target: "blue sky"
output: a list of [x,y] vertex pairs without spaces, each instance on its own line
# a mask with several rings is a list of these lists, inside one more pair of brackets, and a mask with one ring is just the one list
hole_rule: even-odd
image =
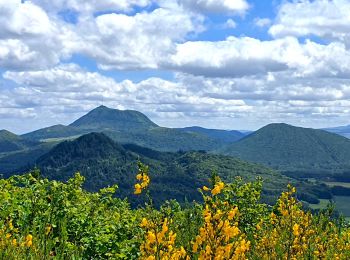
[[102,104],[119,109],[133,109],[143,112],[161,126],[176,127],[198,125],[211,128],[234,129],[256,129],[272,122],[280,122],[316,128],[349,124],[350,104],[350,4],[349,0],[285,0],[281,1],[225,0],[118,0],[93,1],[35,0],[31,1],[11,0],[0,2],[0,127],[19,133],[23,133],[54,124],[68,124],[95,107]]

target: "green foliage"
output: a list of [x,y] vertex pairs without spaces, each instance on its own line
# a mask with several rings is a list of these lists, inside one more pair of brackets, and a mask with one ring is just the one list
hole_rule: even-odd
[[[195,244],[202,238],[200,245],[208,244],[205,239],[212,239],[208,232],[205,238],[197,235],[206,232],[204,227],[211,227],[210,232],[218,232],[213,238],[226,236],[225,240],[211,240],[212,250],[225,250],[227,243],[236,255],[241,255],[241,259],[259,259],[270,252],[274,255],[285,256],[333,256],[337,254],[349,257],[350,244],[348,240],[348,231],[341,219],[334,218],[332,207],[315,216],[301,210],[300,206],[292,196],[293,192],[283,193],[275,206],[271,207],[260,202],[262,186],[261,180],[246,183],[240,178],[236,178],[231,184],[224,184],[216,175],[212,175],[212,182],[201,191],[205,204],[180,204],[174,200],[165,202],[158,210],[152,207],[151,197],[143,208],[131,209],[128,201],[113,197],[118,190],[117,185],[107,187],[93,193],[87,192],[82,187],[85,179],[79,172],[65,183],[42,178],[38,169],[24,175],[0,180],[0,258],[23,259],[143,259],[151,252],[155,252],[156,259],[161,259],[161,255],[172,257],[171,259],[181,259],[186,255],[190,260],[206,253],[194,250]],[[231,222],[222,229],[218,229],[224,220]],[[139,167],[148,175],[148,168],[139,163]],[[153,248],[155,236],[158,240],[157,245]],[[307,241],[300,239],[305,232]],[[216,257],[224,251],[211,251],[217,253]],[[143,250],[149,247],[148,254]],[[273,227],[279,228],[278,233]],[[290,218],[294,221],[289,224]]]
[[75,171],[79,171],[86,177],[85,188],[91,191],[97,191],[101,188],[112,183],[118,183],[120,188],[116,196],[130,198],[133,206],[143,203],[142,199],[131,196],[134,183],[134,175],[137,169],[136,160],[140,160],[150,166],[152,183],[150,189],[155,205],[159,205],[166,200],[175,199],[181,203],[203,200],[196,188],[203,186],[211,176],[213,171],[217,172],[224,181],[231,182],[239,175],[246,181],[254,181],[258,175],[264,179],[263,200],[273,203],[286,185],[291,182],[302,190],[315,192],[304,182],[297,182],[263,166],[242,161],[231,157],[200,152],[188,152],[168,153],[160,152],[134,145],[127,145],[121,146],[115,143],[103,134],[93,133],[81,137],[76,140],[63,142],[37,161],[36,165],[42,170],[43,175],[52,179],[67,181]]
[[[128,202],[112,197],[118,186],[114,186],[103,189],[96,193],[88,193],[81,188],[85,178],[78,173],[65,184],[60,182],[32,177],[38,173],[32,172],[22,176],[14,176],[8,179],[0,181],[0,226],[11,220],[18,232],[12,232],[12,238],[16,237],[17,241],[21,241],[20,234],[31,234],[33,238],[33,247],[37,249],[34,257],[44,259],[51,255],[57,255],[59,260],[73,257],[91,259],[115,257],[113,258],[133,259],[137,258],[139,241],[138,234],[139,215],[137,211],[131,211]],[[3,252],[3,256],[8,253]]]

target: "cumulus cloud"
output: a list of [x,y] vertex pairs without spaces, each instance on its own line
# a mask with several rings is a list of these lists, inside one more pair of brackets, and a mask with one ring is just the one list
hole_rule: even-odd
[[284,71],[289,70],[291,74],[300,77],[350,77],[350,53],[343,44],[334,42],[328,45],[323,45],[308,41],[303,44],[299,43],[298,39],[291,37],[268,41],[261,41],[257,39],[246,37],[241,38],[230,36],[225,41],[213,42],[208,42],[200,41],[183,43],[178,45],[176,54],[171,57],[170,64],[166,65],[183,72],[211,77],[240,77],[248,75],[265,74],[269,72]]
[[[41,69],[54,66],[64,59],[68,59],[74,54],[83,54],[95,60],[101,69],[142,69],[157,68],[159,60],[175,51],[176,43],[184,41],[188,34],[197,33],[203,30],[203,22],[204,18],[200,15],[185,11],[176,4],[172,6],[159,7],[149,12],[142,12],[132,15],[111,12],[93,15],[96,11],[113,10],[119,6],[122,9],[127,9],[132,6],[143,6],[148,5],[150,1],[101,1],[97,2],[67,1],[54,1],[52,7],[55,12],[48,8],[45,1],[25,2],[15,0],[10,2],[0,1],[0,21],[2,25],[0,29],[0,66],[6,69]],[[87,15],[80,17],[75,24],[66,23],[58,14],[60,10],[65,8],[76,8],[83,12],[92,12]]]
[[106,0],[100,1],[96,0],[92,1],[78,0],[32,0],[32,2],[42,7],[49,12],[58,12],[64,10],[73,10],[79,13],[86,14],[92,14],[98,12],[109,11],[113,10],[114,11],[122,11],[126,12],[130,11],[135,7],[145,7],[150,4],[151,4],[152,0]]
[[[276,39],[264,40],[247,37],[230,36],[220,41],[196,41],[198,35],[205,30],[211,14],[223,13],[228,16],[226,25],[233,29],[236,25],[231,15],[244,15],[250,7],[247,1],[239,0],[129,0],[86,1],[78,0],[56,0],[10,1],[0,0],[0,67],[4,78],[0,78],[0,125],[9,126],[21,125],[31,118],[41,120],[34,128],[55,123],[68,123],[84,113],[102,103],[119,109],[134,109],[144,112],[157,122],[166,125],[205,123],[202,118],[210,118],[206,126],[211,127],[213,123],[222,127],[238,129],[276,121],[286,121],[297,124],[305,119],[305,125],[319,125],[325,117],[340,123],[347,120],[350,114],[350,95],[349,2],[344,0],[283,2],[269,32]],[[146,78],[136,83],[131,79],[118,82],[114,79],[101,74],[100,70],[137,70],[150,69],[174,73],[175,80],[167,80],[160,78]],[[97,72],[89,72],[69,60],[75,54],[86,56],[97,63]],[[258,18],[250,22],[259,27],[268,27],[271,21],[267,18]],[[317,35],[328,40],[316,42],[297,37]],[[67,21],[62,17],[66,14],[76,16],[74,22]],[[244,127],[239,127],[239,123],[244,123]]]
[[238,14],[242,15],[243,14],[249,9],[249,5],[246,0],[178,0],[179,3],[185,7],[190,9],[191,10],[200,12],[205,13],[221,13]]
[[236,28],[237,25],[235,21],[230,18],[231,19],[227,19],[227,20],[223,27],[226,28],[231,29]]
[[181,11],[177,11],[161,8],[159,8],[149,13],[140,13],[133,16],[129,16],[124,14],[114,14],[116,13],[102,15],[92,20],[83,22],[77,26],[77,31],[79,31],[81,44],[77,45],[77,51],[85,54],[95,59],[102,69],[129,69],[152,68],[157,68],[159,60],[167,56],[175,50],[175,43],[183,41],[189,32],[201,31],[201,17],[188,14]]
[[[204,123],[203,118],[210,118],[210,123],[206,122],[206,126],[210,127],[210,124],[220,124],[222,128],[240,129],[249,126],[257,127],[265,123],[281,121],[299,124],[305,119],[305,125],[322,123],[321,118],[326,116],[340,122],[350,115],[350,84],[348,80],[327,78],[320,79],[300,78],[291,78],[288,72],[274,72],[269,75],[262,75],[246,76],[238,78],[210,78],[179,73],[173,81],[166,80],[159,78],[149,78],[136,83],[130,80],[124,80],[119,82],[95,72],[88,72],[72,63],[45,70],[20,72],[7,72],[2,76],[8,81],[16,82],[16,87],[0,89],[0,111],[10,111],[14,121],[24,117],[39,118],[41,124],[68,123],[102,103],[108,106],[123,109],[136,109],[148,115],[158,123],[170,126],[179,126],[191,122],[200,122]],[[244,127],[238,127],[237,124],[244,122]],[[22,115],[16,113],[22,110],[24,111]],[[0,125],[6,120],[2,118]]]
[[350,37],[350,2],[347,0],[322,0],[314,1],[302,0],[304,1],[285,2],[281,5],[275,22],[269,30],[270,34],[275,37],[296,36],[302,36],[315,35],[323,38],[334,39],[349,43]]
[[254,22],[256,26],[261,27],[266,27],[270,25],[272,21],[268,18],[257,18],[253,20],[255,21]]
[[61,58],[67,56],[65,45],[71,40],[68,37],[67,28],[49,17],[44,10],[28,1],[22,3],[20,0],[13,0],[11,1],[0,1],[0,67],[7,69],[40,69],[58,64]]

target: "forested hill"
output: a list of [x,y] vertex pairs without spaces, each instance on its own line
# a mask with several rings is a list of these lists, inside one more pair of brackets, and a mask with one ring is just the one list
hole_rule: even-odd
[[209,183],[206,181],[212,176],[213,170],[225,180],[232,181],[236,176],[240,176],[247,180],[254,180],[259,175],[265,180],[263,198],[271,203],[290,181],[301,188],[300,193],[306,192],[308,197],[317,197],[320,191],[316,186],[308,191],[307,184],[295,181],[263,166],[242,161],[232,157],[210,154],[203,152],[182,152],[174,153],[157,151],[131,144],[127,145],[119,145],[103,134],[97,133],[92,133],[83,136],[73,141],[62,142],[49,152],[37,160],[36,166],[42,170],[42,174],[52,179],[66,180],[78,171],[86,177],[85,188],[91,191],[96,191],[103,187],[117,183],[119,185],[118,196],[130,198],[133,204],[137,203],[136,197],[132,195],[138,160],[150,166],[150,175],[152,179],[150,190],[157,204],[167,199],[176,199],[181,202],[202,199],[197,189]]
[[321,130],[297,127],[285,124],[271,124],[262,128],[237,142],[227,146],[221,150],[224,154],[236,156],[242,159],[261,163],[271,166],[276,166],[282,169],[290,167],[303,168],[321,168],[328,169],[332,167],[340,167],[350,165],[350,140],[344,137]]
[[0,130],[0,153],[9,152],[26,149],[29,147],[37,144],[37,142],[27,140],[24,138],[6,130]]

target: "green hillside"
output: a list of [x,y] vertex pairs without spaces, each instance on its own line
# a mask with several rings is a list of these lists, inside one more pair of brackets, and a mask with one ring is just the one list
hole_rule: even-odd
[[26,149],[29,147],[37,144],[36,142],[32,142],[25,139],[20,136],[17,135],[6,130],[0,130],[0,153],[11,152]]
[[285,124],[270,124],[249,135],[237,142],[227,146],[219,151],[225,154],[236,156],[245,160],[256,162],[286,170],[293,169],[313,169],[332,170],[345,169],[350,166],[350,140],[344,137],[321,130],[297,127],[292,126]]
[[215,139],[221,142],[228,143],[232,143],[237,141],[245,136],[245,134],[235,130],[230,130],[210,129],[204,128],[196,126],[191,126],[193,127],[177,128],[177,130],[178,130],[186,132],[195,133],[199,133],[211,138]]
[[38,158],[51,150],[58,142],[45,142],[47,143],[42,143],[34,146],[27,149],[11,152],[5,153],[0,154],[0,175],[9,176],[14,175],[12,174],[20,173],[29,168],[33,167],[34,163]]
[[226,181],[231,181],[237,176],[241,176],[245,180],[254,180],[259,175],[265,180],[263,196],[265,201],[273,202],[276,197],[289,182],[300,188],[300,196],[310,201],[317,199],[318,197],[327,198],[331,196],[328,190],[323,187],[293,180],[263,166],[242,161],[232,157],[210,154],[203,152],[182,152],[174,153],[157,151],[131,144],[122,146],[117,144],[105,135],[97,133],[93,133],[83,136],[73,141],[66,141],[61,143],[37,160],[36,165],[42,170],[42,174],[52,179],[66,180],[78,171],[86,177],[85,188],[91,191],[95,191],[112,183],[119,183],[118,196],[132,198],[132,204],[138,203],[130,192],[132,191],[138,160],[150,166],[152,185],[151,192],[157,204],[167,199],[176,199],[181,202],[202,199],[196,188],[203,186],[211,176],[214,170]]
[[27,139],[34,140],[44,140],[54,138],[64,138],[72,136],[75,136],[84,133],[84,131],[82,131],[73,127],[62,125],[55,125],[53,126],[47,127],[22,135],[22,137]]

